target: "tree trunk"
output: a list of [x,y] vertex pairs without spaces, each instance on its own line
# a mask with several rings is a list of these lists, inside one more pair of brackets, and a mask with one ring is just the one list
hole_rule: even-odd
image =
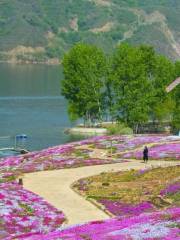
[[139,124],[137,122],[135,129],[135,133],[138,134]]

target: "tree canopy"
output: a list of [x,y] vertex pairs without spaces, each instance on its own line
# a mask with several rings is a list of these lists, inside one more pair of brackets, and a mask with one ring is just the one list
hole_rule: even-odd
[[105,88],[106,64],[106,59],[103,51],[94,46],[83,44],[77,44],[64,56],[63,63],[64,75],[65,77],[62,83],[62,94],[67,98],[69,105],[69,112],[72,118],[75,119],[81,117],[87,122],[92,122],[96,119],[101,119],[103,110],[103,95]]
[[91,124],[95,121],[102,121],[106,114],[113,120],[118,120],[133,128],[136,133],[139,126],[150,121],[162,121],[166,120],[174,122],[175,129],[179,124],[179,101],[180,97],[179,92],[179,87],[171,93],[167,95],[166,88],[176,77],[180,76],[180,62],[174,63],[165,57],[157,54],[151,46],[142,45],[138,46],[132,46],[126,43],[119,45],[111,56],[105,56],[102,50],[95,46],[79,43],[72,48],[64,57],[63,61],[64,77],[62,85],[62,93],[68,101],[69,107],[69,112],[72,119],[82,118],[87,122]]
[[[148,78],[151,62],[151,58],[153,58],[154,53],[151,48],[146,47],[138,48],[133,47],[127,44],[121,44],[117,49],[112,58],[112,63],[110,76],[109,76],[111,84],[112,93],[114,102],[113,104],[114,112],[117,118],[125,122],[132,127],[137,127],[137,125],[148,121],[149,113],[149,107],[152,101],[151,95],[152,93],[152,85]],[[150,55],[147,60],[147,55]]]

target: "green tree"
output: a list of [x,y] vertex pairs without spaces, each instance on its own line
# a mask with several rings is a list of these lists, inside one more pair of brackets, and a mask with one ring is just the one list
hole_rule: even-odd
[[167,86],[174,81],[175,77],[175,70],[174,63],[170,61],[170,60],[163,56],[156,55],[155,62],[155,67],[153,71],[152,72],[153,78],[152,82],[153,86],[154,96],[153,102],[151,110],[153,119],[156,120],[161,121],[166,120],[171,121],[173,110],[174,112],[175,103],[173,97],[172,99],[172,94],[167,94],[166,89]]
[[106,58],[102,50],[98,49],[97,47],[85,44],[79,43],[72,48],[64,57],[63,61],[63,65],[64,79],[62,83],[62,93],[68,101],[69,107],[69,113],[72,119],[80,118],[84,118],[85,122],[91,124],[96,120],[101,120],[103,115],[104,106],[103,105],[104,101],[103,100],[105,86],[106,64]]
[[[180,85],[178,85],[172,92],[175,103],[175,107],[174,109],[173,116],[172,125],[174,132],[180,131]],[[176,78],[180,77],[180,61],[177,61],[175,64],[175,78]]]
[[[114,111],[116,114],[116,118],[123,121],[131,127],[132,127],[136,133],[140,124],[147,122],[149,118],[150,106],[152,99],[152,85],[150,81],[148,81],[150,68],[150,63],[146,64],[146,60],[148,55],[153,59],[153,53],[152,49],[144,46],[140,48],[138,47],[133,47],[127,44],[121,44],[117,49],[113,57],[112,64],[112,70],[110,74],[109,80],[111,84],[111,95],[113,99],[114,103]],[[151,63],[150,59],[147,60]]]

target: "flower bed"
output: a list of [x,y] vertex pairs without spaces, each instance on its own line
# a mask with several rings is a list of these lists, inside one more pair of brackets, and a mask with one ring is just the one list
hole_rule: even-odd
[[142,214],[138,216],[129,218],[117,218],[104,221],[96,221],[92,222],[82,225],[73,226],[64,230],[60,231],[53,232],[46,235],[26,235],[18,239],[25,240],[63,240],[67,239],[72,240],[85,240],[83,239],[92,240],[129,240],[151,240],[155,239],[174,240],[178,240],[180,235],[179,223],[180,219],[180,208],[172,208],[159,212],[154,212],[150,214]]
[[[150,157],[155,158],[173,158],[180,159],[179,153],[180,141],[178,141],[179,138],[172,137],[168,136],[158,135],[140,135],[136,136],[105,136],[97,137],[69,144],[58,146],[53,147],[37,152],[32,152],[24,155],[8,157],[0,160],[0,174],[4,174],[10,172],[16,175],[20,173],[25,173],[45,170],[49,170],[85,166],[105,164],[123,162],[122,158],[142,158],[142,151],[129,152],[123,155],[123,152],[126,152],[130,149],[134,149],[145,144],[152,143],[150,144],[175,141],[175,143],[171,143],[158,146],[150,147]],[[92,158],[91,155],[92,151],[98,148],[103,148],[108,149],[112,147],[117,154],[113,156],[113,160],[105,154],[103,157],[97,157]],[[79,149],[79,147],[84,147],[84,149]],[[119,155],[121,158],[120,160]]]
[[161,190],[160,194],[163,196],[169,195],[173,195],[179,193],[180,193],[180,182],[176,182],[176,183],[171,184],[166,187],[165,189]]
[[55,230],[60,227],[65,220],[65,217],[63,213],[52,206],[40,197],[33,193],[24,189],[19,185],[15,181],[10,183],[4,183],[0,184],[0,239],[4,239],[8,238],[11,239],[25,233],[47,233],[51,231]]
[[37,158],[38,157],[32,158],[25,158],[23,163],[18,164],[20,165],[15,165],[14,167],[10,166],[8,169],[8,159],[7,159],[3,162],[5,163],[7,167],[4,167],[6,168],[0,166],[0,171],[6,173],[6,171],[10,171],[15,174],[22,173],[27,173],[39,171],[50,170],[57,169],[72,168],[85,166],[98,165],[106,164],[117,163],[127,162],[127,160],[123,160],[119,159],[115,160],[107,159],[92,158],[84,159],[80,157],[65,157],[61,155],[55,154],[57,155],[50,154],[52,155],[46,155],[45,157],[41,157]]
[[85,166],[97,165],[114,163],[123,162],[127,162],[127,160],[123,161],[122,159],[118,159],[114,160],[107,158],[93,158],[88,155],[92,152],[92,150],[86,149],[79,150],[77,155],[77,147],[85,145],[93,140],[88,140],[80,142],[59,146],[50,148],[37,152],[33,152],[20,156],[8,157],[0,161],[0,174],[4,174],[10,172],[16,175],[19,173],[26,173],[47,170],[60,169],[67,168],[71,168]]
[[[35,194],[25,190],[13,181],[15,177],[23,173],[66,168],[123,162],[118,156],[114,155],[114,159],[106,157],[102,158],[94,158],[89,157],[95,148],[103,148],[108,149],[112,146],[116,149],[118,154],[122,154],[129,149],[134,149],[145,144],[152,143],[160,144],[149,148],[151,153],[154,151],[157,157],[159,150],[164,158],[163,151],[168,155],[167,159],[172,158],[179,160],[179,147],[180,141],[174,138],[163,136],[104,136],[102,137],[97,137],[79,142],[53,147],[37,152],[33,152],[20,156],[4,158],[0,162],[0,238],[9,240],[13,237],[18,237],[26,232],[30,236],[34,234],[38,234],[36,239],[55,239],[61,237],[60,239],[66,239],[65,235],[71,237],[67,239],[127,239],[137,226],[132,223],[129,226],[130,235],[123,235],[124,228],[117,228],[122,222],[122,218],[127,217],[141,215],[145,212],[153,211],[156,207],[153,202],[149,201],[150,196],[159,194],[163,197],[167,196],[172,200],[173,204],[177,203],[179,194],[179,183],[168,183],[173,180],[179,171],[178,166],[176,171],[158,172],[158,180],[153,172],[152,176],[149,170],[133,171],[122,176],[115,173],[115,179],[120,178],[127,187],[120,186],[122,181],[118,180],[118,185],[112,185],[114,179],[106,176],[97,186],[93,186],[95,190],[90,193],[90,197],[92,196],[110,212],[114,215],[122,215],[119,219],[102,222],[88,223],[81,228],[75,227],[72,231],[69,229],[59,233],[55,232],[46,236],[42,234],[58,230],[65,218],[62,212],[57,210]],[[92,181],[80,180],[79,191],[85,192],[89,190]],[[110,226],[112,221],[115,225],[112,231],[122,230],[120,235],[111,235],[111,228],[107,228],[107,232],[103,229],[98,232],[98,227],[105,226]],[[166,235],[176,233],[176,227],[165,226],[167,222],[163,222],[162,225],[156,225],[170,232]],[[145,225],[145,222],[140,223],[137,216],[138,229]],[[150,230],[146,231],[154,232],[150,222],[149,224]],[[147,179],[150,184],[146,184]],[[172,225],[176,223],[171,221]],[[169,144],[161,144],[165,142]],[[130,154],[135,154],[131,151]]]
[[143,202],[135,205],[122,203],[118,201],[114,201],[106,199],[102,199],[102,200],[97,201],[102,204],[108,211],[114,215],[119,216],[136,216],[141,214],[142,213],[149,212],[153,210],[154,210],[154,206],[151,203],[147,202]]
[[135,170],[128,171],[124,172],[108,173],[103,173],[99,175],[81,179],[74,183],[73,188],[88,199],[91,200],[104,210],[112,215],[117,216],[136,216],[142,213],[147,212],[151,212],[157,209],[162,208],[173,205],[179,206],[180,194],[180,184],[178,180],[180,175],[180,166],[173,166],[171,167],[164,168],[144,169],[135,171]]
[[166,142],[179,141],[180,141],[180,139],[179,138],[174,136],[158,135],[124,135],[122,136],[108,136],[101,138],[94,139],[94,142],[95,148],[102,148],[106,149],[111,147],[111,146],[116,148],[117,150],[117,152],[121,152],[129,150],[132,150],[139,147],[143,146],[147,144],[157,144]]
[[[180,160],[180,141],[176,143],[167,143],[150,147],[149,148],[149,158],[152,159],[163,159],[176,160]],[[137,150],[139,151],[130,152],[122,155],[123,158],[129,158],[142,159],[143,155],[142,150]]]

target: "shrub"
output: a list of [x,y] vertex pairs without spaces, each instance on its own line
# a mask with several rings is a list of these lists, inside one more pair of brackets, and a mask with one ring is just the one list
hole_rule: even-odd
[[121,135],[125,134],[123,135],[132,134],[133,134],[133,130],[127,126],[123,123],[116,123],[118,124],[113,124],[107,127],[107,131],[108,135],[123,134]]

